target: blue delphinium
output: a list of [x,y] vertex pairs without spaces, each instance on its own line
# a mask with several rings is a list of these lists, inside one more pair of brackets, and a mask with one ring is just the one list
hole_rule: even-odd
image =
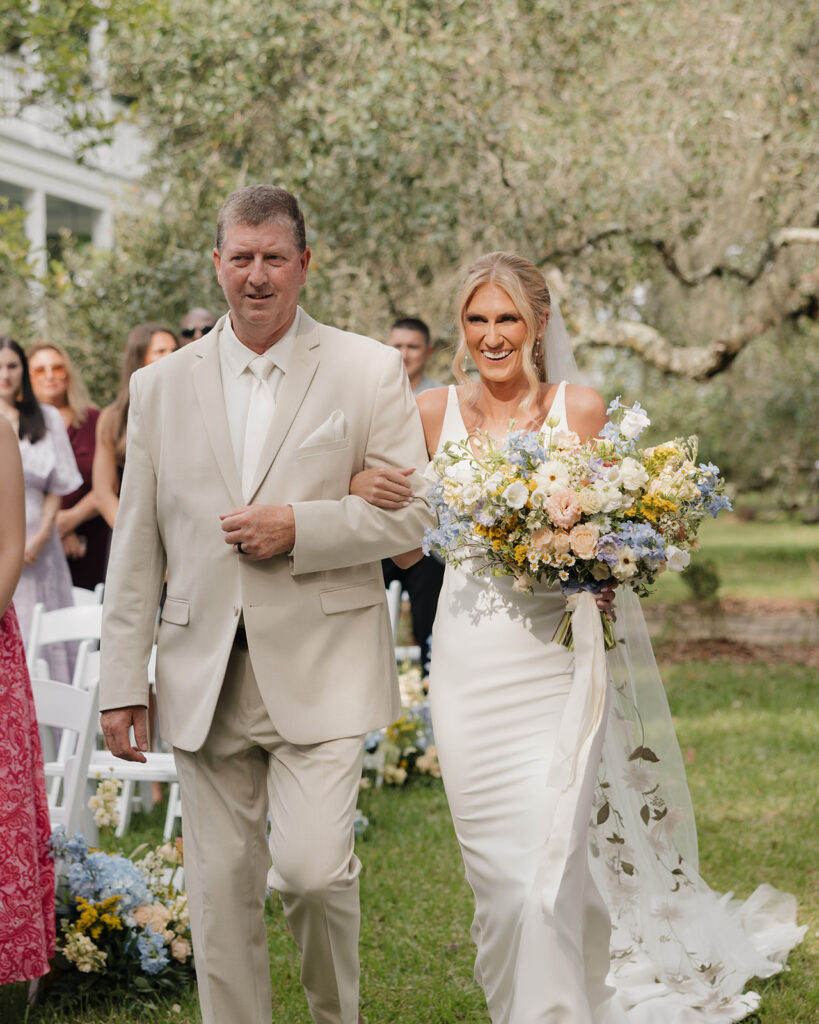
[[140,967],[145,973],[153,975],[160,973],[169,963],[168,956],[163,937],[153,932],[148,924],[137,940],[137,948],[140,955]]
[[506,457],[512,464],[529,469],[532,461],[538,464],[544,461],[547,456],[538,434],[532,431],[509,431],[506,441],[500,449],[500,453]]
[[711,463],[705,464],[701,463],[698,467],[701,475],[697,485],[704,510],[716,518],[721,510],[731,511],[732,507],[730,500],[723,494],[716,494],[715,490],[721,482],[718,467]]
[[83,835],[76,831],[73,836],[67,837],[64,825],[59,825],[53,831],[49,841],[50,846],[55,856],[70,861],[84,860],[88,853],[88,845]]

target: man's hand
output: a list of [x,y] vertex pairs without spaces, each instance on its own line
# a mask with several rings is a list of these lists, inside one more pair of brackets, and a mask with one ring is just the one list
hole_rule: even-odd
[[[109,751],[115,756],[127,761],[145,762],[146,758],[142,752],[148,749],[147,724],[147,710],[145,706],[136,705],[101,712],[100,720],[102,731]],[[133,724],[136,746],[130,745],[129,729]]]
[[225,534],[225,542],[233,546],[236,552],[252,561],[262,560],[291,551],[295,544],[295,517],[291,506],[250,505],[230,512],[220,517],[222,528]]

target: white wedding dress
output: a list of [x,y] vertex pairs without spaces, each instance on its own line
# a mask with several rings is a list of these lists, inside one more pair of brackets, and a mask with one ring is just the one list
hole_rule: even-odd
[[[475,576],[467,566],[447,566],[433,630],[430,693],[433,726],[444,783],[476,908],[471,932],[477,947],[475,975],[484,992],[493,1024],[724,1024],[742,1019],[758,1005],[758,996],[741,992],[749,977],[773,975],[805,930],[796,927],[794,899],[763,885],[743,905],[712,893],[697,874],[694,836],[673,836],[688,793],[671,792],[665,799],[644,727],[624,672],[593,669],[577,655],[551,641],[566,604],[559,590],[535,584],[534,593],[515,592],[512,577]],[[440,445],[467,437],[454,388],[450,388]],[[564,382],[559,386],[550,412],[567,431]],[[586,672],[602,676],[598,695],[583,705]],[[587,630],[600,629],[592,600],[586,597]]]

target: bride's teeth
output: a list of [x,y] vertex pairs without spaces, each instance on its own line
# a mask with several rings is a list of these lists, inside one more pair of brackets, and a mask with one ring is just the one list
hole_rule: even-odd
[[483,354],[492,361],[499,361],[506,358],[510,354],[509,352],[495,353],[491,353],[487,351]]

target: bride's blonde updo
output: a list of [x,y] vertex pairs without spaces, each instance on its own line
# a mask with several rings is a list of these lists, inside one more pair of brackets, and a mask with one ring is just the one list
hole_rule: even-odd
[[534,410],[539,394],[540,384],[546,380],[544,332],[551,305],[550,292],[542,273],[532,262],[516,254],[498,251],[480,257],[468,270],[459,294],[457,312],[459,339],[452,366],[452,371],[457,380],[467,387],[467,402],[474,398],[474,385],[464,372],[464,363],[468,352],[465,330],[465,318],[466,310],[475,292],[484,284],[493,283],[506,291],[527,327],[527,335],[523,348],[523,369],[530,387],[526,398],[520,408],[527,413]]

